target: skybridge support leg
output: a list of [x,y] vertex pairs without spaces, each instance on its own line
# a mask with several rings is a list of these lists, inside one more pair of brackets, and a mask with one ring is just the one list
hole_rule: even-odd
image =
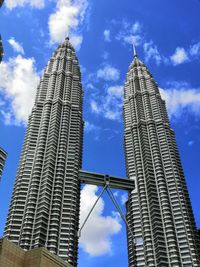
[[119,213],[122,219],[126,225],[127,229],[129,230],[134,242],[134,236],[132,231],[127,221],[125,216],[124,216],[123,212],[118,203],[109,185],[109,176],[106,175],[104,178],[105,182],[105,185],[102,191],[99,196],[96,200],[88,214],[79,230],[77,234],[79,239],[81,235],[81,232],[86,223],[95,207],[97,204],[100,198],[103,194],[106,191],[108,195],[113,203],[115,207]]
[[134,241],[134,236],[126,218],[123,213],[123,212],[118,203],[113,193],[112,192],[111,188],[108,186],[106,189],[107,192],[111,200],[119,213],[122,219],[126,225],[127,228],[130,232],[133,239]]
[[103,189],[99,196],[96,200],[88,214],[79,230],[78,231],[77,235],[78,237],[79,239],[81,235],[81,232],[86,223],[95,207],[98,202],[100,198],[101,197],[108,186],[107,184],[106,184]]

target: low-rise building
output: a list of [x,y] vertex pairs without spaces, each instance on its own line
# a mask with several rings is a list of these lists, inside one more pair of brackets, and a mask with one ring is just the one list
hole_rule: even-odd
[[48,251],[47,249],[42,247],[33,249],[28,251],[25,251],[13,243],[4,238],[0,240],[0,267],[72,267],[71,265],[63,261],[62,259]]

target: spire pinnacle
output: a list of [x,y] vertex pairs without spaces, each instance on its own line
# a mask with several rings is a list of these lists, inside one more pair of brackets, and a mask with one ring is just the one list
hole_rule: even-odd
[[136,48],[133,42],[133,51],[134,57],[137,57]]

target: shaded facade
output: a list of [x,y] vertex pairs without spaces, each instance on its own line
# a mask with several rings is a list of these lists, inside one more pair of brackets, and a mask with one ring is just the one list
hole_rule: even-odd
[[4,1],[5,0],[0,0],[0,9],[2,5]]
[[1,35],[0,36],[0,64],[3,58],[3,45]]
[[7,155],[7,154],[0,146],[0,179],[1,179],[2,174],[6,159]]
[[127,219],[134,235],[134,241],[128,231],[128,241],[129,267],[142,266],[154,266],[161,267],[178,266],[183,267],[200,266],[200,262],[198,252],[197,231],[186,184],[175,139],[174,131],[171,129],[164,101],[161,98],[158,87],[147,67],[141,62],[135,53],[133,61],[129,68],[125,84],[124,101],[125,152],[127,175],[129,179],[134,179],[136,183],[136,188],[129,195],[129,199],[127,205]]
[[83,132],[82,109],[82,94],[81,77],[79,65],[74,49],[70,43],[67,37],[65,42],[59,46],[53,54],[48,63],[43,76],[37,89],[36,100],[29,119],[19,165],[6,224],[4,236],[9,240],[26,250],[38,247],[45,247],[51,252],[58,255],[64,260],[76,267],[77,261],[77,251],[78,241],[77,236],[79,217],[80,193],[80,182],[78,178],[82,160],[82,138]]

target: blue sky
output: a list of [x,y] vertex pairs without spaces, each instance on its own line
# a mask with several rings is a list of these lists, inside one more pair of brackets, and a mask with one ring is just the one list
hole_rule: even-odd
[[[146,63],[158,84],[163,97],[166,101],[172,127],[175,131],[197,225],[200,227],[199,196],[200,181],[199,177],[200,169],[199,159],[200,143],[200,78],[199,74],[200,64],[200,31],[199,24],[200,2],[196,0],[179,0],[175,1],[145,0],[136,1],[130,0],[119,1],[109,0],[77,0],[73,1],[67,0],[5,0],[0,14],[0,31],[2,35],[4,46],[4,59],[0,66],[0,145],[8,152],[8,156],[2,179],[0,183],[0,234],[2,234],[24,136],[27,118],[33,104],[37,84],[47,62],[58,43],[62,42],[67,34],[76,48],[81,67],[84,92],[84,117],[85,123],[83,169],[121,176],[125,176],[125,166],[123,150],[123,126],[121,110],[122,104],[123,86],[128,68],[133,56],[132,43],[136,44],[138,56]],[[91,219],[85,227],[80,244],[79,257],[79,266],[127,266],[126,238],[124,226],[107,196],[101,200]],[[82,197],[83,206],[81,216],[81,221],[89,209],[92,202],[101,189],[94,187],[84,187]],[[116,198],[122,206],[126,197],[125,192],[115,191]]]

